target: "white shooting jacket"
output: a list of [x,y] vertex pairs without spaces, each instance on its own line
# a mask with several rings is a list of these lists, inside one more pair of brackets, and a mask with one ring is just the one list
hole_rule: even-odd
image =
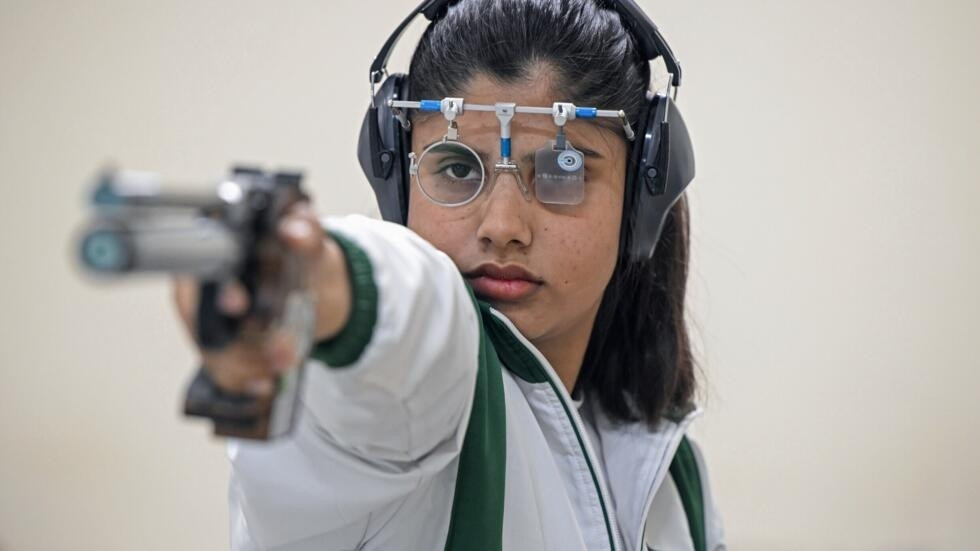
[[378,550],[723,551],[722,529],[700,450],[685,433],[701,409],[661,421],[654,431],[643,423],[613,423],[587,401],[579,411],[547,360],[502,314],[475,300],[451,259],[405,227],[360,216],[322,219],[325,228],[343,246],[352,278],[354,297],[352,317],[338,336],[317,346],[305,367],[303,404],[292,435],[270,443],[230,440],[228,447],[232,470],[229,492],[232,548],[239,551]]

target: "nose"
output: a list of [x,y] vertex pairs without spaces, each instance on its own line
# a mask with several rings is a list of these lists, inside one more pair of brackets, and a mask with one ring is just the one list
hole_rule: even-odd
[[502,251],[511,248],[520,250],[525,248],[531,244],[533,234],[530,222],[530,210],[533,206],[533,201],[528,199],[526,191],[518,173],[503,171],[495,174],[490,192],[481,210],[482,219],[477,230],[477,237],[484,246]]

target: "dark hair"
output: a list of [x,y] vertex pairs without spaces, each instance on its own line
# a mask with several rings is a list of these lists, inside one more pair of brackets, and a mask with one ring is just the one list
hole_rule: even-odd
[[[617,13],[594,0],[463,0],[450,6],[442,17],[428,27],[421,38],[411,61],[408,84],[410,99],[449,97],[458,93],[475,74],[481,73],[505,83],[518,83],[534,77],[531,72],[541,61],[556,72],[556,83],[567,100],[577,104],[625,110],[632,125],[646,116],[645,110],[650,71]],[[635,190],[626,189],[619,258],[599,309],[574,392],[594,396],[612,420],[657,422],[661,417],[690,406],[695,387],[694,361],[685,320],[685,298],[689,250],[689,226],[687,202],[683,195],[669,211],[653,257],[643,262],[629,259],[629,235],[635,216],[633,207]],[[626,173],[630,174],[637,161],[630,155]]]

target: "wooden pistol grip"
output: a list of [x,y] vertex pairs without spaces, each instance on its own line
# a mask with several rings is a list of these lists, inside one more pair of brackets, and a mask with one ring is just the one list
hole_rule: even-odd
[[184,415],[212,419],[215,435],[263,440],[270,438],[269,432],[271,408],[271,398],[258,398],[241,394],[233,394],[225,392],[216,385],[203,366],[201,367],[188,386],[184,404]]

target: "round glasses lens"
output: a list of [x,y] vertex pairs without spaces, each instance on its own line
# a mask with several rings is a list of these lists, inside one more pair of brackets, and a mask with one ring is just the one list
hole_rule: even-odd
[[465,204],[475,198],[482,188],[485,174],[483,163],[477,154],[469,147],[459,142],[446,141],[434,144],[426,149],[419,158],[417,175],[420,188],[425,195],[434,202],[449,206]]

